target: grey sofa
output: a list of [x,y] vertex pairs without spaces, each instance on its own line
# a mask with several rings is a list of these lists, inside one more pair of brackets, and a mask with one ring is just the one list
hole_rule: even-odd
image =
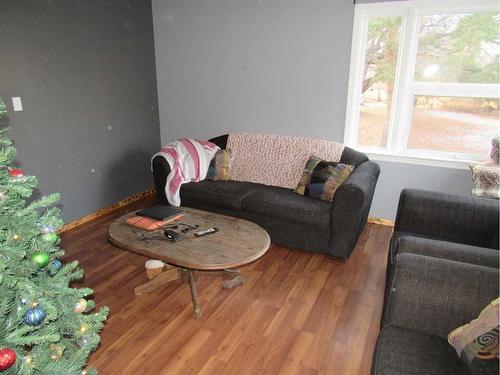
[[[372,364],[372,375],[447,375],[468,374],[469,372],[447,340],[447,335],[456,328],[476,318],[485,306],[498,297],[499,291],[498,285],[499,269],[495,268],[410,253],[399,253],[395,258],[393,273],[380,334],[377,342]],[[484,373],[499,373],[497,368]]]
[[[357,166],[350,176],[336,191],[333,202],[327,202],[299,195],[288,189],[246,182],[230,181],[204,181],[184,184],[180,192],[182,205],[243,218],[258,224],[269,232],[272,242],[293,248],[318,252],[345,259],[349,257],[366,222],[380,170],[378,164],[370,161],[366,155],[346,147],[339,162]],[[152,164],[157,197],[160,203],[168,204],[164,191],[165,184],[170,168],[163,157],[154,157]],[[228,134],[210,139],[222,149],[226,148]]]

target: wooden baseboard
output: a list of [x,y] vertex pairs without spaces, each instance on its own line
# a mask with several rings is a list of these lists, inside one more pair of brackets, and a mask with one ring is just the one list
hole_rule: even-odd
[[[66,231],[70,230],[87,223],[91,221],[102,217],[108,215],[118,209],[138,201],[145,199],[154,197],[155,193],[155,189],[151,188],[143,192],[133,195],[122,200],[112,205],[99,210],[93,213],[87,215],[64,225],[58,230],[58,233],[62,233]],[[368,223],[392,227],[394,227],[394,221],[380,218],[372,217],[368,217]]]
[[143,192],[135,194],[120,201],[110,206],[101,209],[62,226],[58,231],[58,233],[62,233],[66,231],[70,230],[87,223],[91,221],[102,217],[108,215],[118,209],[133,203],[144,199],[151,198],[155,195],[155,189],[151,188]]
[[394,227],[395,223],[393,220],[384,219],[380,218],[373,217],[369,217],[368,219],[368,223],[386,226],[393,227]]

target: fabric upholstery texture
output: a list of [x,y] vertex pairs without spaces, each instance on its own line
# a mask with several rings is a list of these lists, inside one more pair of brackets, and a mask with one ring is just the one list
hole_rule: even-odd
[[468,373],[453,349],[446,340],[438,336],[430,335],[418,331],[390,324],[384,327],[381,332],[376,347],[372,364],[372,375],[466,375]]
[[233,157],[231,171],[232,179],[238,181],[245,181],[259,183],[266,185],[294,189],[300,179],[304,166],[310,155],[315,155],[323,159],[336,162],[340,160],[344,146],[339,143],[324,140],[267,134],[249,133],[230,133],[226,147],[232,149]]
[[393,264],[394,277],[390,280],[389,297],[384,305],[383,326],[373,355],[372,375],[421,374],[471,374],[447,340],[447,336],[450,331],[474,319],[489,302],[498,297],[499,289],[498,282],[499,272],[498,268],[487,267],[428,256],[410,253],[398,253]]
[[230,169],[232,158],[232,154],[230,149],[224,149],[217,152],[211,162],[208,169],[206,179],[214,181],[225,181],[230,180]]
[[344,258],[348,257],[366,223],[369,213],[376,185],[380,171],[379,165],[371,161],[367,161],[355,168],[346,181],[336,190],[334,198],[332,202],[331,227],[333,228],[330,241],[330,248],[334,250],[337,256]]
[[471,374],[498,374],[499,370],[499,305],[500,299],[497,298],[482,310],[478,317],[467,324],[456,329],[449,334],[448,341],[455,349],[460,358],[469,370]]
[[395,232],[404,232],[436,239],[495,249],[499,249],[499,201],[485,198],[467,197],[449,194],[412,189],[405,189],[401,192],[395,226]]
[[[418,254],[479,265],[498,268],[499,260],[498,248],[499,212],[499,205],[497,200],[485,198],[467,197],[430,191],[411,189],[405,189],[401,192],[393,236],[391,240],[387,262],[387,272],[384,301],[386,306],[389,298],[390,286],[392,282],[395,258],[399,252]],[[383,314],[387,313],[385,308]]]
[[216,207],[228,208],[236,210],[241,210],[243,199],[252,193],[259,187],[255,184],[243,182],[225,181],[202,181],[197,183],[189,183],[182,186],[181,191],[181,199],[183,204],[188,206],[194,203],[203,202],[204,204]]
[[402,233],[396,233],[393,241],[397,242],[397,246],[391,247],[391,256],[393,260],[397,254],[404,253],[411,253],[429,256],[490,267],[499,268],[500,254],[498,250],[456,243],[447,241],[443,241],[409,235]]
[[296,222],[307,222],[315,225],[319,227],[328,228],[330,225],[330,217],[331,203],[299,195],[288,189],[277,187],[262,187],[257,189],[243,200],[242,207],[245,211],[256,213],[277,219]]
[[311,156],[306,164],[301,178],[295,190],[296,193],[307,196],[327,201],[332,201],[335,192],[342,183],[347,179],[354,168],[354,166],[338,163],[332,163],[313,156]]
[[477,317],[483,308],[498,296],[499,290],[498,281],[499,273],[498,269],[408,253],[398,254],[394,266],[394,276],[391,282],[388,301],[385,307],[384,324],[393,324],[446,338],[451,331]]
[[365,162],[369,161],[367,155],[363,153],[346,146],[343,151],[339,162],[345,164],[357,166]]
[[472,195],[478,197],[482,197],[498,199],[500,198],[500,169],[498,165],[486,165],[474,163],[471,163],[470,166],[472,173],[472,181],[473,185],[472,190]]

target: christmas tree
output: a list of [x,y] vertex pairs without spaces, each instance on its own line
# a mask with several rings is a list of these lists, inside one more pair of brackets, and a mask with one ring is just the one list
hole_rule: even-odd
[[[88,357],[100,342],[99,333],[108,314],[106,306],[96,313],[91,313],[96,304],[88,298],[93,292],[90,288],[70,288],[70,282],[83,278],[83,270],[78,267],[78,262],[63,264],[59,259],[65,254],[59,245],[59,238],[56,231],[62,224],[58,207],[52,207],[59,199],[59,194],[51,194],[36,200],[30,200],[33,190],[38,185],[35,176],[28,176],[13,164],[17,152],[7,134],[7,128],[1,127],[0,135],[0,374],[39,374],[62,375],[96,374],[95,370],[85,368]],[[5,106],[0,99],[0,123],[5,124],[6,114]]]

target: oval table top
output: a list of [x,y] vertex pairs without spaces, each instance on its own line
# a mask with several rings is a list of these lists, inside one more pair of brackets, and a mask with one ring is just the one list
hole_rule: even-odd
[[[151,232],[132,227],[125,222],[128,218],[135,215],[135,211],[121,217],[109,227],[109,241],[119,247],[148,257],[161,260],[172,265],[184,268],[198,270],[218,270],[234,268],[253,262],[265,254],[270,246],[270,239],[268,233],[262,228],[256,224],[243,219],[185,207],[178,208],[184,212],[184,216],[170,224],[183,223],[194,225],[199,225],[199,228],[187,233],[181,241],[173,242],[162,240],[145,241],[140,239],[142,234]],[[216,226],[219,230],[217,233],[195,238],[193,232]]]

